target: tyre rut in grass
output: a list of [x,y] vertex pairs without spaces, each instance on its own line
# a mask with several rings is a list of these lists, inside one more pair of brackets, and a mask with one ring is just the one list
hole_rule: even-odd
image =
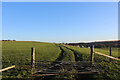
[[77,54],[79,53],[74,50],[65,46],[63,47],[65,47],[73,52],[75,57],[75,61],[83,61],[82,56],[82,54]]
[[[75,61],[83,61],[83,57],[82,54],[80,54],[76,51],[75,50],[70,48],[66,46],[63,47],[65,47],[73,52],[75,57]],[[94,75],[89,74],[91,75],[78,75],[80,74],[76,75],[76,80],[80,80],[78,79],[85,80],[83,79],[91,80],[91,79],[95,80],[94,76],[93,78]],[[78,71],[80,68],[77,68]],[[80,64],[75,63],[78,65]]]
[[[72,49],[65,46],[66,48],[72,51],[75,57],[75,61],[82,61],[82,55],[77,55],[79,54]],[[80,79],[80,76],[78,75],[76,75],[75,79],[78,80]],[[80,64],[75,63],[78,65]],[[77,70],[79,70],[78,67]]]
[[[72,56],[73,52],[72,51],[67,49],[67,48],[62,45],[55,45],[59,47],[61,51],[59,57],[52,63],[51,64],[55,65],[60,63],[56,63],[56,61],[75,61],[74,56],[73,54]],[[52,76],[44,78],[44,80],[47,80],[49,77],[49,80],[55,80],[53,79],[57,80],[55,79],[63,80],[64,77],[64,80],[69,80],[67,79],[71,78],[71,75],[63,75],[65,74],[58,76]],[[59,70],[62,68],[60,66],[59,69],[56,70]],[[73,76],[73,75],[72,74],[72,76]],[[66,77],[68,78],[65,78]]]

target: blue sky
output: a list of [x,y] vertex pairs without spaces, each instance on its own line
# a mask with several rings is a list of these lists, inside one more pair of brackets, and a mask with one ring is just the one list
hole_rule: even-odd
[[3,39],[8,39],[23,40],[47,42],[85,42],[89,41],[106,40],[114,40],[118,39],[118,4],[114,2],[78,2],[80,3],[74,2],[63,2],[59,3],[55,2],[29,2],[18,2],[20,3],[14,2],[4,2],[2,5],[2,35]]

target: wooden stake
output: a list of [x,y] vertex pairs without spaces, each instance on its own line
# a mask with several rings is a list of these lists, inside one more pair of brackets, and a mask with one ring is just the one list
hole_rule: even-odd
[[94,45],[93,45],[89,48],[91,48],[91,53],[90,60],[93,64],[94,62]]
[[32,72],[35,68],[35,48],[31,48],[31,64]]
[[118,59],[120,59],[120,47],[118,47]]
[[[112,52],[111,51],[111,46],[110,48],[110,55],[111,57]],[[111,58],[110,57],[110,62],[111,62]]]

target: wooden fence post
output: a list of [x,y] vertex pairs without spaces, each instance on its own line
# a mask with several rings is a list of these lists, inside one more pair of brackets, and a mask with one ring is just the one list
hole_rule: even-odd
[[31,64],[32,72],[33,74],[33,70],[35,69],[35,48],[31,48]]
[[90,49],[91,49],[90,61],[91,61],[93,65],[94,61],[94,45],[91,45]]
[[118,59],[120,59],[120,47],[118,47]]
[[[112,52],[111,51],[111,46],[110,48],[110,55],[111,57]],[[111,58],[110,57],[110,62],[111,62]]]

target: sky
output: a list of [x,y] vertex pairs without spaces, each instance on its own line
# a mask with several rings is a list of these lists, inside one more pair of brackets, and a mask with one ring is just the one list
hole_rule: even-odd
[[92,41],[111,40],[117,40],[118,38],[118,3],[116,2],[3,2],[2,5],[2,39],[6,39],[22,41],[31,41],[50,42],[87,42]]

